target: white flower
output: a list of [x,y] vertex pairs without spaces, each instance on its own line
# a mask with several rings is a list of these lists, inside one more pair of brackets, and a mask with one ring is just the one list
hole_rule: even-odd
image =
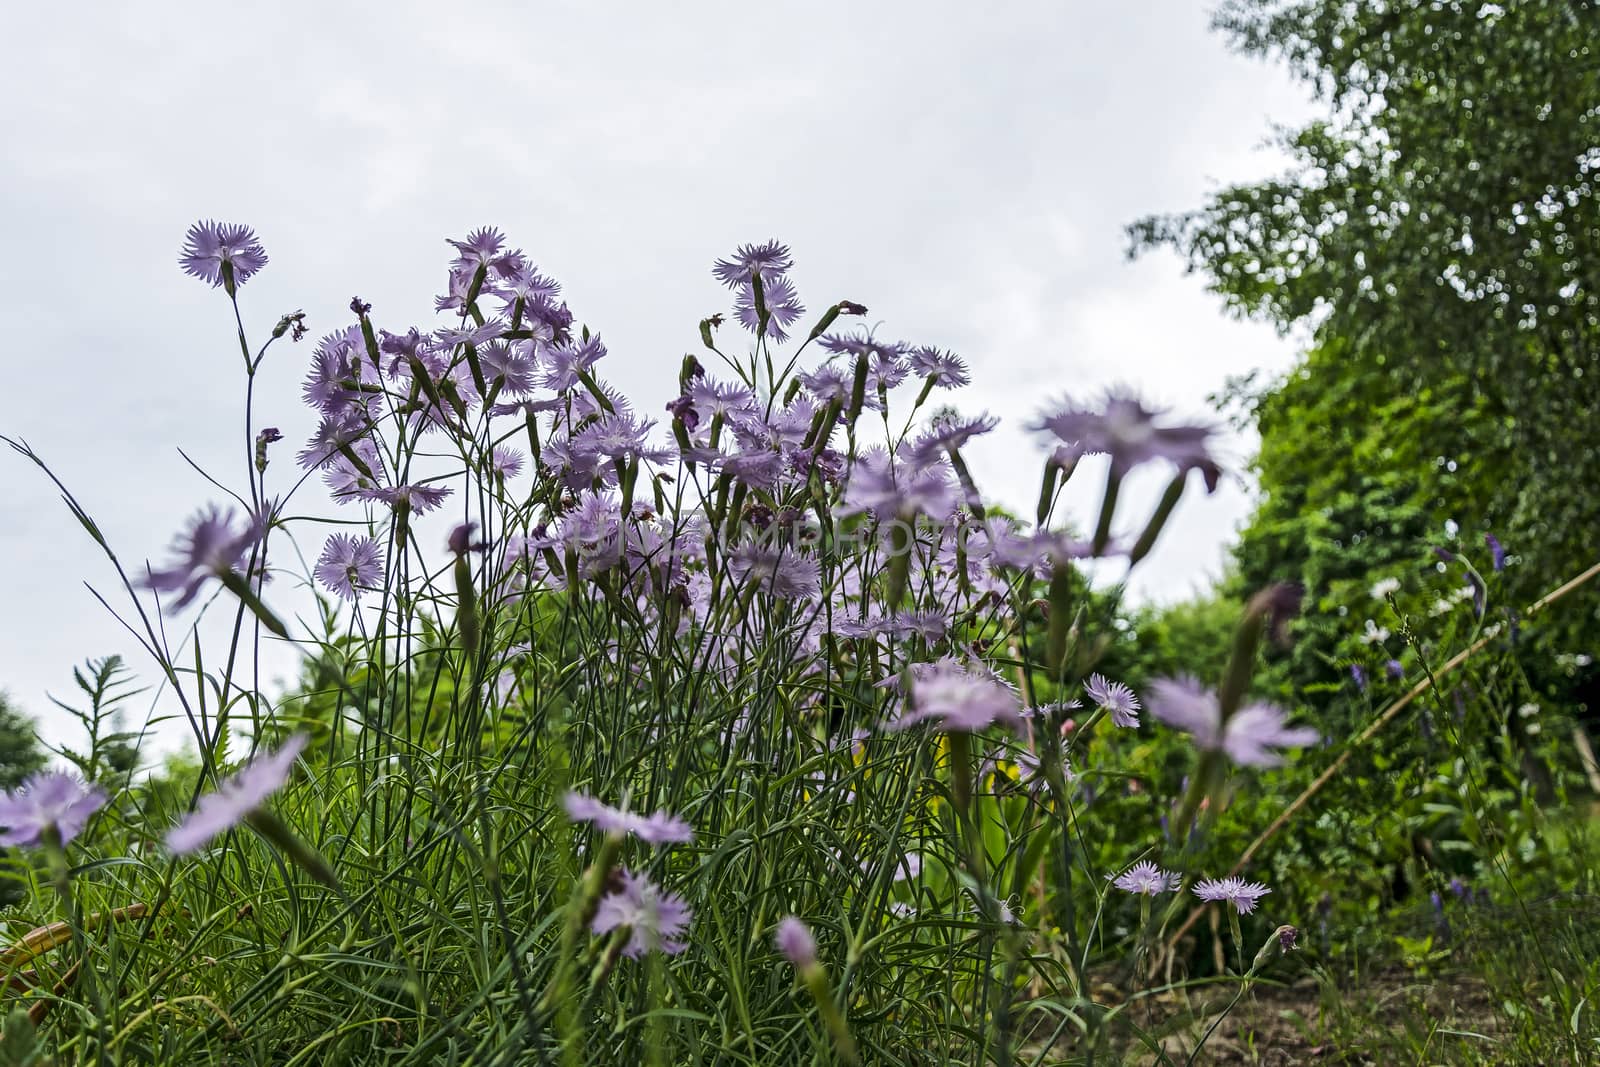
[[1386,577],[1373,584],[1370,591],[1373,599],[1384,600],[1398,592],[1402,585],[1398,578]]
[[1541,731],[1541,725],[1537,722],[1531,722],[1526,725],[1525,729],[1527,734],[1531,736],[1539,734]]
[[1532,702],[1528,702],[1520,706],[1517,711],[1518,715],[1523,718],[1527,718],[1536,715],[1540,712],[1540,708],[1538,704]]
[[1365,624],[1365,632],[1360,639],[1364,644],[1380,644],[1389,638],[1390,633],[1386,628],[1380,627],[1371,619],[1366,619]]

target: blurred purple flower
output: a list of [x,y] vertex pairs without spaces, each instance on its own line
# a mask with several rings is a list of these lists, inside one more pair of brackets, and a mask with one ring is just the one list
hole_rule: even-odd
[[815,558],[806,556],[791,548],[773,548],[753,543],[745,543],[736,548],[729,562],[730,571],[738,580],[759,587],[776,598],[811,602],[819,595],[821,578],[819,563]]
[[1141,709],[1141,703],[1132,690],[1123,683],[1110,681],[1096,672],[1085,684],[1085,690],[1095,705],[1109,713],[1114,723],[1120,727],[1136,728],[1139,724],[1138,713]]
[[1014,691],[991,675],[966,668],[953,659],[947,657],[932,663],[918,663],[911,666],[910,709],[882,725],[885,730],[899,731],[925,721],[931,721],[943,731],[977,732],[997,723],[1012,729],[1019,729],[1023,722],[1019,698]]
[[935,419],[928,428],[911,443],[906,452],[907,459],[918,467],[926,466],[933,462],[941,452],[960,450],[972,438],[989,433],[999,425],[999,419],[986,414],[973,418],[968,418],[952,415]]
[[264,523],[248,522],[241,530],[234,527],[235,510],[230,507],[225,512],[214,505],[195,516],[186,532],[176,538],[170,550],[178,557],[170,566],[159,570],[151,569],[142,583],[144,587],[160,593],[178,593],[177,599],[169,606],[180,610],[193,600],[207,579],[220,576],[233,570],[242,562],[248,551],[260,541],[264,531]]
[[861,454],[852,467],[838,514],[845,516],[867,512],[880,521],[896,517],[908,518],[917,514],[925,514],[938,518],[948,515],[956,506],[958,498],[946,465],[919,464],[906,457],[896,464],[882,448],[873,448]]
[[241,285],[267,264],[268,257],[252,230],[244,225],[219,223],[208,220],[192,225],[188,230],[179,261],[185,272],[216,287],[224,285],[223,264],[230,264],[235,285]]
[[166,845],[170,851],[180,855],[195,851],[220,834],[234,827],[264,805],[267,799],[286,784],[296,759],[310,740],[307,734],[297,734],[290,737],[276,752],[258,756],[246,767],[219,785],[216,791],[200,798],[193,812],[166,836]]
[[1497,572],[1504,570],[1506,559],[1505,550],[1496,536],[1492,533],[1486,533],[1484,538],[1485,542],[1491,553],[1493,570]]
[[1402,664],[1396,659],[1388,659],[1385,665],[1386,672],[1391,679],[1402,679],[1405,674],[1405,670]]
[[852,390],[852,378],[846,369],[834,364],[826,364],[811,372],[800,372],[795,377],[818,401],[838,400],[842,403],[848,401]]
[[688,946],[677,938],[689,925],[693,915],[683,898],[663,891],[645,876],[624,869],[620,872],[621,890],[601,898],[590,929],[596,934],[603,935],[616,928],[628,927],[633,934],[622,952],[631,958],[638,958],[655,949],[670,955],[680,953]]
[[825,350],[836,355],[848,355],[854,357],[866,356],[879,363],[900,363],[907,346],[900,342],[881,342],[862,330],[854,333],[824,335],[818,343]]
[[817,947],[813,934],[806,924],[793,915],[784,917],[777,925],[774,940],[779,951],[798,969],[804,970],[817,964]]
[[1252,703],[1239,708],[1223,725],[1217,695],[1190,678],[1156,680],[1153,684],[1149,704],[1154,717],[1168,725],[1191,734],[1200,750],[1222,750],[1238,765],[1269,767],[1281,765],[1283,760],[1272,748],[1309,745],[1318,739],[1317,731],[1307,727],[1285,727],[1285,712],[1267,703]]
[[1164,410],[1146,408],[1140,399],[1125,391],[1108,391],[1099,407],[1078,407],[1070,403],[1057,412],[1041,419],[1034,428],[1051,433],[1078,453],[1108,453],[1114,473],[1121,475],[1135,466],[1154,459],[1167,459],[1182,469],[1201,469],[1209,490],[1214,490],[1220,478],[1220,469],[1208,452],[1208,441],[1214,430],[1208,425],[1157,426],[1156,419]]
[[1118,888],[1130,893],[1149,895],[1155,895],[1176,890],[1182,880],[1177,874],[1163,870],[1151,861],[1141,861],[1116,878],[1112,884]]
[[109,798],[99,785],[89,785],[73,774],[45,771],[31,774],[15,789],[0,797],[0,845],[38,846],[53,834],[58,844],[65,845],[81,833],[93,813],[101,808]]
[[693,840],[693,830],[684,819],[665,811],[659,811],[647,816],[610,806],[591,796],[574,791],[566,794],[564,804],[568,817],[575,822],[588,822],[604,833],[631,834],[652,845],[687,843]]
[[731,413],[750,409],[755,403],[755,396],[752,390],[741,383],[717,381],[702,374],[694,379],[686,394],[691,401],[694,409],[701,417],[710,418],[719,415],[726,417]]
[[421,515],[437,509],[452,492],[450,487],[422,485],[400,485],[363,490],[356,494],[363,499],[385,503],[395,510],[407,510],[412,514]]
[[1204,901],[1225,901],[1234,905],[1240,915],[1253,912],[1260,898],[1272,891],[1261,883],[1250,883],[1234,876],[1218,880],[1209,879],[1200,881],[1193,889],[1195,895]]
[[1365,692],[1367,685],[1367,681],[1365,673],[1361,666],[1357,664],[1350,664],[1350,672],[1353,680],[1359,691]]
[[328,538],[315,570],[315,576],[324,586],[345,600],[355,601],[362,589],[376,588],[382,583],[384,562],[382,551],[376,541],[369,537],[355,537],[337,532]]
[[461,523],[453,527],[447,539],[447,549],[454,555],[461,556],[471,552],[481,552],[487,550],[489,544],[484,540],[473,536],[479,524],[474,521]]

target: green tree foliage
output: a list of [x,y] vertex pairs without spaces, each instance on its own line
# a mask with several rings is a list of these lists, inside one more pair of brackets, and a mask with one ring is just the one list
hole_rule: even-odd
[[38,741],[32,720],[11,702],[4,692],[0,692],[0,787],[7,790],[17,787],[25,777],[45,766],[46,756]]
[[[1295,372],[1263,389],[1237,386],[1264,438],[1259,468],[1263,500],[1238,549],[1241,583],[1299,575],[1315,608],[1350,610],[1352,590],[1406,566],[1430,566],[1425,550],[1451,519],[1484,559],[1479,535],[1492,529],[1521,558],[1507,586],[1512,602],[1525,602],[1596,559],[1592,532],[1600,526],[1600,452],[1592,428],[1600,403],[1600,11],[1594,0],[1523,0],[1517,3],[1270,0],[1229,0],[1215,22],[1245,53],[1282,59],[1329,104],[1326,119],[1281,136],[1294,165],[1278,179],[1222,189],[1197,212],[1142,220],[1130,229],[1136,249],[1162,245],[1178,250],[1235,312],[1289,327],[1310,324],[1315,341]],[[1302,682],[1331,682],[1339,651],[1326,639],[1303,643],[1293,675]],[[1600,599],[1591,594],[1564,616],[1574,626],[1592,625]]]

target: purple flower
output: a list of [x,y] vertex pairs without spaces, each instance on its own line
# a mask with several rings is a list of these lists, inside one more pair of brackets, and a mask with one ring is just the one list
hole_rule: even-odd
[[760,450],[727,457],[721,464],[721,470],[750,488],[765,491],[772,491],[776,488],[786,466],[786,460],[782,453],[769,450]]
[[1177,874],[1165,871],[1150,861],[1143,861],[1136,864],[1113,881],[1113,885],[1127,892],[1151,896],[1175,890],[1182,881]]
[[952,414],[934,420],[926,431],[921,434],[907,449],[906,458],[916,466],[926,466],[933,462],[941,452],[953,452],[963,448],[970,439],[990,432],[999,425],[999,419],[988,415],[982,415],[975,418],[965,418]]
[[259,542],[264,532],[264,525],[258,521],[247,523],[241,530],[234,526],[235,511],[231,507],[225,511],[213,506],[195,516],[186,532],[175,539],[171,550],[178,558],[165,569],[149,571],[142,585],[156,592],[177,593],[179,597],[169,606],[180,610],[193,600],[208,578],[221,576],[234,570],[251,548]]
[[1357,664],[1350,664],[1350,672],[1353,680],[1359,691],[1365,692],[1367,685],[1367,681],[1365,673],[1361,666]]
[[[804,314],[805,309],[793,284],[787,278],[775,277],[769,280],[763,277],[763,302],[768,313],[766,335],[780,343],[788,339],[787,329]],[[739,290],[734,310],[742,325],[753,334],[760,333],[760,316],[756,306],[754,284],[746,283]]]
[[1107,393],[1099,407],[1079,407],[1069,404],[1059,411],[1041,419],[1034,428],[1051,433],[1079,453],[1107,453],[1111,458],[1112,470],[1119,475],[1140,464],[1158,458],[1170,460],[1182,469],[1201,469],[1209,489],[1214,490],[1220,477],[1220,469],[1208,453],[1208,440],[1214,429],[1205,425],[1157,426],[1156,420],[1163,410],[1146,408],[1140,400],[1129,393],[1114,390]]
[[529,342],[522,341],[512,345],[497,343],[489,345],[479,351],[480,363],[491,385],[498,382],[506,394],[521,395],[531,392],[536,386],[538,378],[538,361]]
[[647,816],[610,806],[593,797],[574,791],[566,794],[564,804],[568,817],[576,822],[589,822],[602,832],[620,834],[631,833],[641,840],[654,845],[687,843],[693,840],[693,830],[685,820],[665,811],[659,811]]
[[516,476],[522,469],[524,462],[524,456],[519,450],[508,447],[498,447],[493,450],[491,461],[491,470],[497,476],[504,479]]
[[678,420],[686,431],[692,433],[699,426],[700,416],[694,404],[693,398],[690,394],[686,393],[665,404],[665,409]]
[[453,555],[462,556],[475,551],[479,552],[486,551],[489,546],[487,542],[479,538],[475,538],[474,534],[479,524],[475,522],[464,522],[454,526],[447,538],[447,548]]
[[1157,680],[1152,686],[1150,708],[1155,717],[1168,725],[1191,734],[1200,750],[1223,750],[1237,765],[1270,767],[1281,765],[1283,759],[1271,749],[1312,744],[1318,737],[1317,731],[1307,727],[1291,728],[1285,726],[1285,713],[1277,707],[1263,703],[1252,703],[1239,708],[1224,725],[1221,721],[1221,708],[1215,693],[1202,687],[1191,678]]
[[857,357],[866,356],[879,364],[900,364],[906,346],[900,342],[880,342],[865,331],[858,331],[853,333],[824,335],[819,342],[822,348],[833,354]]
[[1404,666],[1397,660],[1393,659],[1389,659],[1386,663],[1386,671],[1389,677],[1397,680],[1403,678],[1405,674]]
[[945,465],[920,465],[910,457],[899,463],[892,462],[885,450],[874,448],[860,455],[851,469],[842,504],[837,513],[844,516],[866,512],[881,520],[898,517],[907,518],[920,513],[936,517],[947,516],[956,507],[957,495]]
[[798,372],[795,377],[818,401],[838,400],[842,403],[849,400],[853,384],[851,375],[842,367],[828,363],[811,372]]
[[457,328],[443,328],[436,331],[434,336],[440,345],[450,349],[458,345],[470,345],[475,347],[494,340],[503,334],[509,328],[503,320],[495,319],[480,325],[464,326]]
[[934,378],[937,385],[943,388],[956,388],[970,384],[970,376],[965,362],[958,356],[930,346],[920,346],[910,350],[908,357],[909,370],[920,376]]
[[779,951],[798,969],[804,970],[817,964],[817,947],[813,934],[805,923],[795,916],[787,916],[780,921],[776,929],[774,940]]
[[596,333],[584,341],[552,346],[546,350],[546,369],[541,385],[559,394],[579,385],[580,373],[587,373],[594,364],[607,355],[609,351]]
[[1209,879],[1201,881],[1192,889],[1196,896],[1205,901],[1226,901],[1234,905],[1240,915],[1253,912],[1259,899],[1272,891],[1261,883],[1251,883],[1235,877],[1216,880]]
[[1133,728],[1139,725],[1138,713],[1141,709],[1141,703],[1132,690],[1123,683],[1110,681],[1096,672],[1085,684],[1085,689],[1089,697],[1098,707],[1107,711],[1117,726]]
[[189,227],[179,261],[185,272],[216,287],[224,284],[224,263],[230,267],[233,285],[241,285],[267,264],[268,257],[252,230],[247,225],[223,224],[208,220]]
[[1493,570],[1497,572],[1504,570],[1506,559],[1505,550],[1497,538],[1493,533],[1486,533],[1484,538],[1485,542],[1491,553]]
[[324,415],[312,437],[297,455],[297,460],[303,468],[309,470],[324,467],[333,462],[342,454],[341,450],[352,446],[370,429],[370,422],[362,408],[347,406]]
[[360,328],[354,327],[327,335],[319,343],[312,357],[311,368],[302,386],[302,397],[308,405],[316,408],[325,415],[338,416],[351,406],[371,410],[380,398],[376,394],[359,389],[364,379],[367,384],[374,384],[378,378],[378,369],[367,362]]
[[718,381],[702,375],[694,379],[685,396],[690,400],[697,415],[708,418],[720,415],[727,416],[733,413],[751,409],[755,403],[755,396],[750,388],[740,383]]
[[591,927],[595,934],[602,935],[618,928],[630,928],[632,935],[622,952],[631,958],[637,958],[654,949],[671,955],[682,952],[688,946],[676,938],[689,926],[693,914],[682,898],[663,891],[646,877],[623,869],[620,873],[621,889],[602,898],[597,908]]
[[552,304],[559,298],[561,287],[559,282],[542,274],[533,264],[524,262],[518,265],[503,281],[508,313],[517,300],[521,299],[526,304]]
[[453,491],[448,487],[421,485],[401,485],[361,490],[357,495],[363,499],[382,502],[397,511],[406,510],[413,514],[421,515],[437,509]]
[[217,790],[201,798],[192,813],[167,835],[166,846],[175,854],[186,854],[197,850],[215,837],[236,826],[264,805],[267,799],[286,783],[295,761],[308,742],[308,734],[297,734],[290,737],[276,752],[256,757],[248,766],[220,784]]
[[605,415],[570,438],[570,448],[573,454],[580,457],[605,457],[617,462],[625,462],[631,458],[660,462],[671,455],[671,451],[648,445],[647,436],[656,423],[648,419],[641,421],[631,414],[619,412]]
[[732,256],[724,260],[718,260],[713,267],[714,276],[731,290],[749,284],[753,274],[760,273],[764,284],[776,279],[793,266],[790,249],[775,239],[759,245],[747,244],[740,246]]
[[970,670],[953,659],[947,657],[936,662],[914,664],[911,668],[911,709],[883,725],[884,730],[899,731],[923,721],[932,721],[944,731],[975,732],[998,723],[1017,730],[1023,722],[1019,699],[1014,691],[991,675]]
[[99,786],[87,784],[73,774],[45,771],[30,775],[15,789],[0,796],[0,845],[36,846],[53,837],[58,844],[65,845],[82,832],[92,814],[106,803],[107,795]]
[[315,570],[315,576],[325,587],[343,599],[355,602],[361,589],[377,587],[382,582],[384,562],[382,551],[371,537],[355,537],[342,533],[336,533],[328,538]]
[[730,570],[737,579],[760,587],[774,597],[787,600],[813,601],[820,593],[820,568],[816,559],[802,555],[793,549],[769,548],[753,542],[738,546],[730,561]]
[[515,252],[502,252],[505,236],[495,227],[482,227],[470,233],[465,240],[448,239],[448,243],[457,249],[458,257],[452,264],[452,270],[467,275],[468,281],[479,266],[487,266],[502,274],[512,274],[519,264],[520,254]]

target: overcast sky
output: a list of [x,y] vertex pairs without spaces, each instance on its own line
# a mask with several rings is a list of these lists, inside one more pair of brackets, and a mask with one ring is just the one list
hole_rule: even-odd
[[[208,216],[254,226],[272,262],[241,291],[248,325],[261,336],[283,311],[304,308],[314,337],[347,323],[349,297],[359,293],[385,327],[431,326],[431,298],[444,284],[445,237],[496,224],[561,282],[577,318],[602,332],[612,352],[603,371],[652,414],[668,399],[681,354],[697,347],[696,321],[727,303],[708,266],[739,243],[779,237],[794,249],[794,278],[813,310],[845,297],[867,304],[881,336],[949,346],[969,359],[976,379],[959,404],[1005,420],[971,459],[987,494],[1031,509],[1041,453],[1023,426],[1047,401],[1120,381],[1189,413],[1232,374],[1287,366],[1294,346],[1265,327],[1231,322],[1170,254],[1126,262],[1123,225],[1145,212],[1191,208],[1216,184],[1265,175],[1283,162],[1262,146],[1272,124],[1306,116],[1306,95],[1278,69],[1228,53],[1195,0],[981,4],[917,2],[771,4],[274,4],[255,15],[228,4],[20,5],[7,11],[0,55],[5,162],[0,169],[0,312],[9,323],[0,386],[0,432],[27,438],[78,495],[131,566],[155,558],[198,505],[218,498],[176,451],[242,486],[242,378],[226,300],[174,265],[185,227]],[[70,695],[70,668],[85,657],[121,651],[149,678],[151,667],[84,587],[88,580],[122,606],[111,570],[39,473],[7,451],[0,464],[0,686],[43,721],[47,737],[68,738],[44,694]],[[1214,577],[1249,494],[1240,480],[1211,497],[1186,499],[1166,540],[1135,577],[1137,596],[1176,600]],[[297,401],[310,343],[275,349],[259,385],[260,422],[281,425],[294,447],[313,421]],[[1236,466],[1248,460],[1250,440],[1229,439]]]

